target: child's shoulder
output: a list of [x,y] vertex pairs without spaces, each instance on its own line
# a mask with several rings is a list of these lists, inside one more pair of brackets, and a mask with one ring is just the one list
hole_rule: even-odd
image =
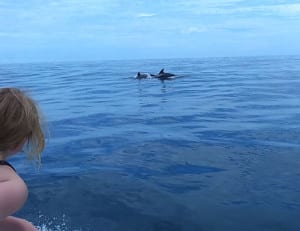
[[5,160],[0,160],[0,165],[4,165],[8,166],[15,171],[16,171],[12,165],[8,162]]
[[26,200],[28,195],[28,190],[26,185],[24,182],[12,168],[6,165],[0,165],[0,219],[13,213],[20,209]]

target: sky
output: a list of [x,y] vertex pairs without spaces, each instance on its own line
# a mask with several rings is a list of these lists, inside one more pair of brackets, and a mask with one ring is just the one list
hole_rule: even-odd
[[130,0],[0,0],[0,62],[4,63],[17,62],[86,61],[119,59],[188,58],[242,56],[283,55],[300,55],[300,1],[288,0]]

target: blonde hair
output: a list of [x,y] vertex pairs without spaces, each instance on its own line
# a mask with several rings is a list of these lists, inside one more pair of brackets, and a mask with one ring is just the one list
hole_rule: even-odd
[[0,88],[0,152],[4,154],[10,150],[13,150],[25,140],[26,142],[24,146],[25,150],[24,151],[30,159],[36,160],[40,164],[40,155],[44,148],[45,144],[45,138],[44,133],[41,126],[41,115],[38,108],[36,103],[28,96],[22,91],[16,88]]

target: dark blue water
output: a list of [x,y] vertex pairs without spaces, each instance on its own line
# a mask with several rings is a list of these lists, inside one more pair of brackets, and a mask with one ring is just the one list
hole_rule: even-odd
[[[300,57],[287,57],[222,58],[157,60],[112,61],[77,63],[13,64],[0,65],[1,86],[21,87],[29,92],[36,100],[44,113],[50,134],[42,160],[43,165],[39,172],[21,154],[10,160],[27,183],[30,191],[28,202],[18,214],[30,220],[44,230],[125,230],[175,230],[273,230],[300,230]],[[156,79],[137,80],[133,78],[137,71],[156,73],[162,68],[177,75],[175,79],[162,82]]]

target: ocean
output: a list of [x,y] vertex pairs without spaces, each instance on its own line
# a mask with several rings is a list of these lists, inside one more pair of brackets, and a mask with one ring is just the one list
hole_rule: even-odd
[[[118,60],[113,61],[10,64],[0,64],[1,87],[18,87],[28,92],[38,103],[43,113],[49,133],[45,149],[42,155],[42,167],[38,169],[20,153],[9,160],[27,184],[30,192],[27,203],[16,215],[27,219],[35,224],[42,231],[100,231],[142,231],[211,231],[228,230],[233,231],[300,230],[300,56],[276,56],[270,57],[237,57],[190,59]],[[162,68],[176,75],[174,79],[161,81],[155,78],[135,79],[137,71],[157,74]]]

